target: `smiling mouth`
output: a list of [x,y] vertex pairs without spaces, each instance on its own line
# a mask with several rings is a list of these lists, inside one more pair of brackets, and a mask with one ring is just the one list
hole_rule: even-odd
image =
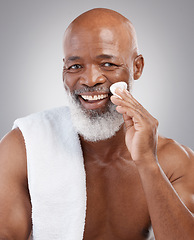
[[96,101],[104,99],[108,97],[108,94],[99,94],[97,95],[80,95],[82,99],[84,99],[86,101]]
[[106,107],[107,104],[109,100],[109,93],[99,93],[95,92],[97,93],[86,93],[78,95],[79,98],[81,103],[84,108],[90,110],[94,109],[98,109]]

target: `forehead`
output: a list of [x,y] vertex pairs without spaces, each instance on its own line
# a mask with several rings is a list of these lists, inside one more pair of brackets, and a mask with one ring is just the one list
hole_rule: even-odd
[[110,55],[114,55],[119,58],[121,55],[126,54],[127,50],[130,49],[130,34],[126,33],[126,31],[121,31],[121,29],[112,28],[108,27],[101,27],[99,28],[92,28],[94,29],[79,28],[67,30],[64,39],[64,53],[66,58],[72,55],[84,55],[88,54],[93,55],[105,54]]

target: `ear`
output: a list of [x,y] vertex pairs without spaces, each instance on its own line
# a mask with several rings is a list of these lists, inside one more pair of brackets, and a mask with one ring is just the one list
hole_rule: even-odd
[[133,65],[133,71],[134,75],[133,73],[134,80],[138,80],[142,74],[144,66],[144,59],[142,55],[138,55],[134,60]]
[[[66,90],[68,90],[68,88],[65,81],[65,73],[66,69],[64,64],[63,66],[63,70],[62,75],[63,85]],[[64,62],[64,57],[63,59],[63,64]]]
[[[65,66],[63,64],[63,70],[62,75],[63,82],[64,84],[64,80],[65,70]],[[63,63],[64,63],[64,57],[63,59]]]

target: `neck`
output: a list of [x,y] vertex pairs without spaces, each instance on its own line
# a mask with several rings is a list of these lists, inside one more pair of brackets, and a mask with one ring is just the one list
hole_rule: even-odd
[[100,141],[95,142],[91,142],[87,141],[81,136],[80,135],[82,149],[83,151],[84,157],[87,156],[91,156],[90,159],[102,159],[102,160],[106,159],[110,159],[110,157],[114,155],[115,157],[119,155],[122,155],[122,153],[126,153],[126,151],[128,151],[125,144],[125,132],[124,125],[122,125],[122,126],[118,132],[112,137],[108,139]]

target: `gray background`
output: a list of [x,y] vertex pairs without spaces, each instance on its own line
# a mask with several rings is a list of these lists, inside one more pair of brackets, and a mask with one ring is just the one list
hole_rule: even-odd
[[141,102],[148,111],[160,121],[159,133],[175,140],[194,149],[193,104],[194,97],[193,93],[194,85],[193,81],[194,55],[194,31],[193,27],[194,17],[194,0],[189,0],[180,1],[176,0],[169,1],[129,0],[110,1],[92,0],[85,1],[75,0],[68,1],[62,0],[49,1],[9,0],[0,0],[0,77],[0,138],[10,130],[15,119],[32,113],[64,104],[65,100],[62,82],[62,38],[65,29],[74,18],[83,12],[95,7],[106,7],[117,11],[129,18],[133,23],[137,31],[139,48],[145,59],[145,67],[142,78],[134,84],[133,95]]

